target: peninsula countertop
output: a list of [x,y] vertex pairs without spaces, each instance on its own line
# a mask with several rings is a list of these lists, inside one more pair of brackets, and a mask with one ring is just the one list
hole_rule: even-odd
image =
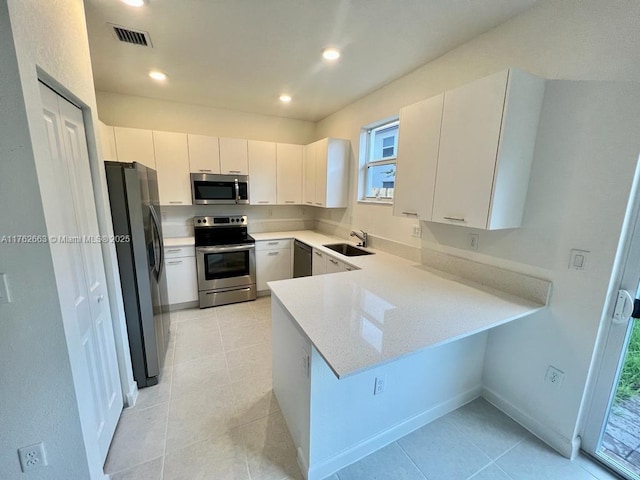
[[257,241],[284,238],[296,238],[361,270],[269,282],[272,293],[279,300],[338,378],[343,378],[423,350],[469,336],[531,314],[543,308],[543,304],[532,301],[454,276],[387,253],[369,249],[374,255],[345,257],[321,245],[345,241],[339,238],[309,231],[294,231],[251,234]]

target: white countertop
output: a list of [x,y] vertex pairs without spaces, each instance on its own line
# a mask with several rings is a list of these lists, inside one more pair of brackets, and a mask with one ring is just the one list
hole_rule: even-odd
[[170,247],[193,246],[195,245],[195,240],[193,236],[189,237],[163,237],[163,243],[165,248]]
[[389,254],[373,250],[375,255],[347,257],[321,246],[327,243],[345,242],[343,239],[308,231],[251,234],[257,240],[295,238],[362,269],[348,272],[269,282],[272,292],[290,313],[338,378],[355,374],[427,348],[457,340],[531,314],[541,309],[544,305],[468,281],[460,277],[441,272]]

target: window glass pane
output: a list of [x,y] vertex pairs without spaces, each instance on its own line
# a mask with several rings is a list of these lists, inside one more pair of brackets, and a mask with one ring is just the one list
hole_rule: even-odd
[[373,130],[371,134],[371,155],[370,160],[378,160],[392,158],[396,156],[398,129],[399,128],[398,124],[394,124],[394,125],[377,130]]
[[367,171],[367,187],[366,196],[368,197],[383,198],[393,198],[393,192],[394,192],[396,164],[387,164],[385,165],[369,165]]

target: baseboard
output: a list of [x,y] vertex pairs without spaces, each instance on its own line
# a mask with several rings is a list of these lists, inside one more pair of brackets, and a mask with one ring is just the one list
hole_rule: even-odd
[[136,381],[131,380],[128,386],[128,392],[123,392],[124,396],[124,407],[127,408],[133,407],[136,403],[139,391],[138,390]]
[[[351,447],[347,450],[310,468],[303,469],[303,473],[308,472],[305,476],[308,480],[321,480],[333,474],[339,470],[359,460],[396,440],[429,423],[459,408],[480,396],[483,388],[479,385],[468,390],[409,419],[373,437],[367,439]],[[304,468],[304,462],[297,458],[301,468]]]
[[502,396],[491,389],[484,386],[482,390],[481,396],[486,400],[504,413],[541,440],[566,458],[573,459],[578,455],[580,448],[580,437],[570,439],[543,424],[514,405]]
[[308,465],[304,458],[301,448],[297,448],[297,462],[300,469],[305,479],[308,480],[308,472],[309,470]]

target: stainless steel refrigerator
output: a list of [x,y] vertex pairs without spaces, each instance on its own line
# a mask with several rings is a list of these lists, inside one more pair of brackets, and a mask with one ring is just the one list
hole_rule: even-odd
[[162,233],[159,215],[159,200],[156,171],[138,163],[105,162],[106,173],[114,231],[117,240],[116,249],[121,282],[134,378],[140,388],[157,384],[160,370],[163,364],[170,331],[170,318],[168,312],[164,313],[162,307],[167,304],[167,291],[164,268]]

